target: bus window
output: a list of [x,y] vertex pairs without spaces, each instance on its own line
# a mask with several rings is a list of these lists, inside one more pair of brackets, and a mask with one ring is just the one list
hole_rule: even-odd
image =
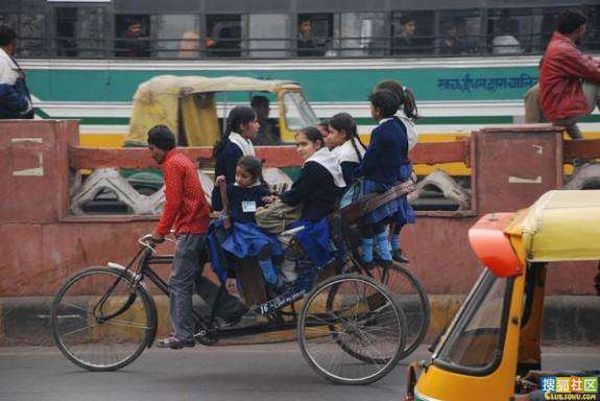
[[46,36],[45,23],[45,17],[42,11],[36,13],[35,7],[31,7],[34,9],[27,12],[0,12],[0,24],[9,26],[15,30],[18,38],[18,45],[16,51],[16,57],[41,57],[46,56],[46,51],[44,41]]
[[241,15],[214,14],[216,15],[206,15],[207,37],[205,51],[208,57],[241,57]]
[[115,56],[119,57],[136,58],[144,58],[150,56],[150,16],[143,14],[123,14],[115,16]]
[[[344,57],[356,57],[377,55],[384,56],[386,41],[385,35],[386,17],[385,13],[379,12],[348,12],[335,15],[335,35],[337,47],[341,50],[335,54]],[[336,22],[339,17],[340,23]]]
[[297,20],[297,32],[296,49],[298,57],[312,57],[333,56],[334,52],[332,40],[333,34],[333,14],[327,13],[314,13],[312,14],[299,14]]
[[198,16],[191,14],[186,15],[158,15],[154,17],[153,23],[154,31],[156,36],[155,47],[155,53],[157,58],[198,58],[200,53],[200,33],[198,28],[199,22]]
[[530,51],[534,37],[533,32],[532,9],[518,8],[520,9],[491,9],[487,12],[489,17],[488,24],[488,40],[490,52],[495,55],[512,54],[519,54],[526,51]]
[[433,53],[433,48],[432,38],[433,34],[433,12],[429,11],[421,11],[417,12],[406,11],[392,13],[392,26],[391,55],[411,55]]
[[244,16],[248,30],[248,36],[249,40],[247,47],[249,57],[258,58],[280,58],[289,57],[290,17],[286,14],[250,14]]
[[477,52],[479,46],[481,27],[481,18],[478,10],[454,10],[450,11],[440,11],[439,16],[439,28],[436,43],[436,52],[441,55],[448,55],[452,56],[461,55],[469,55]]
[[57,56],[94,58],[105,57],[106,55],[104,51],[105,40],[104,27],[106,23],[106,16],[105,9],[100,7],[58,7],[54,9],[54,14],[56,38],[55,43],[56,48],[55,52]]
[[595,50],[600,50],[600,6],[597,5],[592,7],[588,7],[585,13],[588,19],[587,26],[587,32],[586,37],[582,40],[582,45],[584,49]]

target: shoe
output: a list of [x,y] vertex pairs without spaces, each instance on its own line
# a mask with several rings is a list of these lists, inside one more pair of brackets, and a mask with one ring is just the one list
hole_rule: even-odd
[[401,263],[409,263],[409,260],[407,256],[402,250],[403,249],[397,249],[392,252],[392,256],[393,260],[394,260]]
[[245,316],[246,316],[249,310],[246,306],[244,308],[240,310],[241,311],[237,313],[229,316],[221,317],[220,320],[219,328],[223,328],[232,327],[239,325],[244,317]]
[[181,349],[185,347],[189,347],[190,348],[195,346],[195,340],[187,340],[185,341],[173,335],[165,338],[159,341],[156,345],[157,348],[162,348]]

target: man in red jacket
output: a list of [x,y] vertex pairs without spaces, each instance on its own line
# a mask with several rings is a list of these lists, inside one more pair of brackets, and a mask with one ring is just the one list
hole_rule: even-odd
[[177,242],[169,283],[170,295],[170,318],[174,333],[170,336],[158,342],[157,347],[177,349],[194,346],[193,328],[192,300],[194,288],[208,305],[213,305],[216,298],[219,297],[218,315],[228,322],[237,322],[247,309],[237,298],[223,290],[219,296],[219,287],[202,276],[202,269],[206,260],[204,247],[205,235],[208,227],[210,209],[205,199],[204,193],[199,181],[197,171],[192,161],[175,148],[175,137],[168,127],[160,125],[152,128],[148,133],[148,148],[154,160],[162,166],[164,179],[166,200],[162,216],[152,235],[154,242],[159,243],[163,241],[165,236],[174,228]]
[[564,10],[559,14],[557,29],[554,33],[543,58],[540,77],[541,97],[541,105],[545,117],[555,125],[565,126],[572,139],[579,139],[583,137],[576,124],[580,118],[592,112],[600,100],[600,63],[592,58],[581,53],[577,48],[586,31],[586,18],[579,10]]

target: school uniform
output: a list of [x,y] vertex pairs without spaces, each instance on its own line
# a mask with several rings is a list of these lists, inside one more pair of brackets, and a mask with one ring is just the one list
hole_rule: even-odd
[[[381,119],[379,124],[373,131],[371,135],[371,142],[358,169],[358,175],[363,177],[363,181],[361,191],[363,195],[371,193],[383,193],[404,180],[401,178],[406,175],[407,167],[410,163],[408,156],[408,140],[406,126],[396,117]],[[410,206],[405,196],[387,203],[362,218],[362,223],[367,225],[391,220],[410,219]]]
[[418,141],[419,133],[416,128],[414,121],[407,117],[403,110],[399,110],[396,114],[395,117],[399,119],[404,126],[406,130],[408,142],[408,151],[410,152],[416,145]]
[[[251,141],[243,138],[240,134],[233,132],[225,139],[226,143],[222,150],[217,156],[215,162],[215,178],[222,175],[225,176],[225,180],[227,184],[235,183],[235,175],[237,163],[242,156],[255,156],[255,149]],[[215,185],[211,197],[211,203],[215,203],[217,194],[219,190]]]
[[355,181],[356,176],[356,172],[364,156],[366,150],[365,149],[357,138],[353,138],[348,140],[343,144],[333,149],[332,153],[336,158],[342,170],[343,177],[348,187]]
[[[225,250],[239,258],[256,256],[263,250],[265,246],[271,246],[271,256],[279,256],[283,255],[283,251],[279,242],[275,236],[264,231],[256,225],[255,218],[255,212],[257,208],[265,205],[262,198],[271,194],[266,186],[258,183],[250,187],[241,187],[236,184],[229,184],[227,187],[227,193],[230,205],[230,217],[232,226],[228,233],[227,238],[222,242],[221,247]],[[215,198],[214,210],[222,210],[222,202],[220,192]]]
[[301,220],[316,222],[320,220],[332,212],[335,208],[344,187],[346,186],[341,169],[335,158],[327,148],[321,148],[305,161],[301,170],[299,177],[288,191],[284,192],[281,196],[281,200],[288,205],[294,206],[302,204],[302,209]]
[[290,228],[303,226],[305,228],[297,234],[296,238],[302,246],[307,257],[297,260],[296,268],[298,275],[295,287],[296,291],[309,291],[316,277],[317,270],[325,265],[332,257],[330,242],[329,224],[326,217],[334,210],[341,194],[346,186],[340,165],[334,155],[326,148],[321,148],[305,161],[299,177],[289,191],[284,192],[281,196],[281,200],[285,203],[293,206],[302,204],[302,213],[300,219],[290,224]]

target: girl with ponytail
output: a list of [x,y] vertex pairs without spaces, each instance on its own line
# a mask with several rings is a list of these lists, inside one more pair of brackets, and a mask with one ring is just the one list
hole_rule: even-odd
[[[215,177],[224,176],[226,184],[235,183],[236,167],[239,159],[243,156],[255,156],[255,149],[252,143],[257,134],[259,125],[257,121],[257,117],[252,108],[245,106],[236,106],[230,112],[227,119],[227,127],[221,138],[213,148],[213,157],[215,160]],[[213,204],[218,192],[216,185],[212,194]]]
[[[389,90],[397,96],[401,105],[401,109],[396,113],[395,118],[405,127],[408,140],[408,150],[410,151],[416,144],[418,140],[418,133],[414,123],[418,117],[418,111],[413,91],[403,86],[398,82],[393,80],[387,80],[379,83],[374,90]],[[398,213],[391,219],[389,240],[391,252],[393,259],[399,262],[406,263],[409,261],[406,255],[399,246],[400,237],[400,233],[404,225],[414,223],[415,219],[414,211],[407,201],[403,205],[403,213]],[[407,156],[405,163],[402,164],[400,170],[400,181],[406,181],[412,178],[412,164]]]

